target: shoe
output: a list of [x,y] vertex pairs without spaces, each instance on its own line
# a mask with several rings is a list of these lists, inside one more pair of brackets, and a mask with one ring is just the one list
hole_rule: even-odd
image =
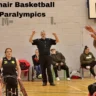
[[42,86],[47,86],[47,83],[43,83]]
[[55,84],[54,83],[50,83],[50,86],[55,86]]
[[58,81],[60,81],[60,78],[58,77],[55,79]]
[[66,79],[69,81],[72,79],[68,78]]
[[40,80],[42,78],[42,74],[39,74],[38,77]]
[[87,69],[90,69],[90,66],[86,66]]

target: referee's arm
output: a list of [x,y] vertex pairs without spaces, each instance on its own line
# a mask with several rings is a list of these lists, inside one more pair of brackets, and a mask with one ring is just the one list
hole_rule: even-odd
[[33,36],[35,35],[35,31],[33,31],[31,37],[30,35],[29,42],[32,43],[33,43]]
[[59,41],[59,39],[56,33],[53,33],[53,34],[55,38],[57,44]]

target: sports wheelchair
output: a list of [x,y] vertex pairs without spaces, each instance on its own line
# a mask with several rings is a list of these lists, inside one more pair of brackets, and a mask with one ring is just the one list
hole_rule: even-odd
[[[18,81],[16,76],[12,75],[5,75],[7,76],[3,76],[2,79],[3,88],[2,89],[2,96],[24,96],[22,94],[18,89]],[[4,90],[5,90],[5,91],[4,92]]]

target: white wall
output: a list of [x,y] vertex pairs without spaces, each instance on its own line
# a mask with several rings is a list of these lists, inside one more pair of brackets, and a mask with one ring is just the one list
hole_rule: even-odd
[[[40,31],[45,30],[47,34],[48,38],[49,37],[55,38],[52,36],[52,32],[56,32],[60,40],[60,43],[55,46],[56,49],[63,53],[66,58],[67,65],[69,66],[70,70],[75,69],[79,69],[79,63],[80,65],[79,59],[80,55],[82,52],[85,45],[88,45],[96,57],[95,51],[96,52],[92,44],[92,40],[88,33],[84,28],[85,25],[91,25],[95,28],[95,24],[94,20],[92,20],[88,19],[88,10],[86,6],[86,2],[87,0],[48,0],[8,0],[14,2],[16,1],[20,1],[24,2],[29,1],[35,2],[36,1],[44,1],[46,2],[55,1],[56,6],[54,7],[56,8],[42,8],[38,9],[34,8],[17,8],[19,9],[13,8],[0,8],[0,11],[11,12],[15,12],[13,11],[19,10],[20,12],[25,11],[31,12],[37,10],[37,11],[46,12],[47,16],[43,18],[31,18],[33,19],[25,18],[20,19],[18,18],[8,18],[13,20],[13,23],[8,26],[2,26],[1,22],[2,20],[2,18],[0,18],[0,56],[1,58],[4,54],[4,51],[6,47],[11,47],[13,50],[13,55],[17,57],[18,58],[25,58],[32,64],[31,56],[34,54],[34,49],[35,51],[36,47],[31,45],[28,41],[29,38],[32,32],[32,30],[36,30],[37,33],[36,34],[34,38],[40,37]],[[56,24],[52,25],[51,24],[50,17],[54,17],[54,20]],[[9,1],[7,0],[0,0],[0,2],[4,2]]]

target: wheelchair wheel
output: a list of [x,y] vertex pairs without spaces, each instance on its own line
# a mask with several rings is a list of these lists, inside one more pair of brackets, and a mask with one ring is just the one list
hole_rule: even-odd
[[16,96],[18,96],[18,84],[16,87]]
[[15,94],[13,95],[12,90],[9,92],[7,83],[6,86],[6,96],[13,96],[18,96],[18,86],[16,86],[15,90]]
[[11,96],[11,94],[9,94],[8,87],[6,83],[6,96]]

